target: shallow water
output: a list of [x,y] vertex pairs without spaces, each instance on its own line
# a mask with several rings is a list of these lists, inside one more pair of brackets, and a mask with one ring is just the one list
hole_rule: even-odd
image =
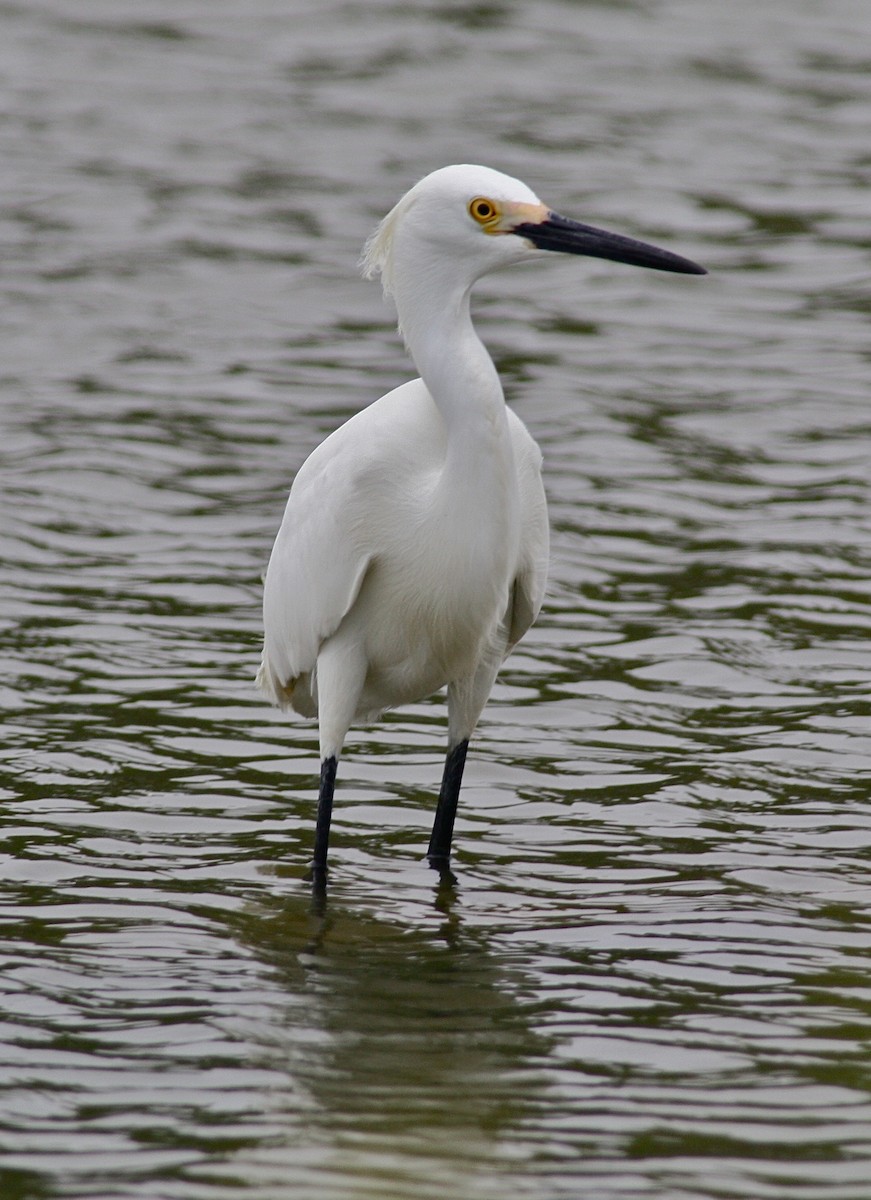
[[[600,3],[277,3],[30,0],[0,5],[3,353],[0,368],[0,623],[3,652],[0,1192],[6,1198],[186,1200],[588,1196],[597,1200],[866,1200],[871,1192],[871,889],[871,583],[868,226],[871,13],[859,0]],[[543,618],[507,664],[474,744],[456,832],[456,889],[440,888],[423,861],[446,731],[440,697],[353,733],[341,766],[327,911],[313,909],[303,874],[312,839],[317,733],[265,707],[251,685],[260,642],[259,582],[295,466],[342,418],[412,373],[376,288],[356,277],[355,262],[368,228],[420,174],[455,160],[483,161],[520,176],[561,211],[674,248],[712,268],[705,281],[570,260],[490,278],[479,288],[478,321],[514,405],[543,445],[554,530],[551,582]]]

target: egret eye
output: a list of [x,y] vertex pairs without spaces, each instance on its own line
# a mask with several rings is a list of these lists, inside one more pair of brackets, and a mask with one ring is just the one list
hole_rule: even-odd
[[470,202],[468,207],[470,214],[476,222],[482,225],[486,225],[491,223],[499,216],[498,211],[494,202],[484,197],[477,197]]

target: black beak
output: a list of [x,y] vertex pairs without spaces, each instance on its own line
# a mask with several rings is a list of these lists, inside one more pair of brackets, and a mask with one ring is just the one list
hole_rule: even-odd
[[706,269],[692,261],[670,252],[634,239],[582,224],[550,211],[545,220],[539,223],[525,223],[517,226],[511,232],[528,240],[541,249],[604,259],[670,272],[698,275],[708,274]]

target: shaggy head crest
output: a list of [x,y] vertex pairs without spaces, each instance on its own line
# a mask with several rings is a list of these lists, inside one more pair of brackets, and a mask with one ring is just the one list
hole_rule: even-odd
[[380,276],[385,297],[393,294],[392,252],[395,231],[399,220],[415,200],[412,193],[407,193],[380,222],[366,240],[360,260],[360,267],[364,278],[371,279]]

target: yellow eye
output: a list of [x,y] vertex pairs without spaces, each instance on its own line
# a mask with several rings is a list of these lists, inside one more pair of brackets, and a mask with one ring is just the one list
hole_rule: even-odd
[[469,212],[473,219],[480,224],[485,226],[491,223],[498,218],[499,214],[496,204],[492,201],[483,197],[476,197],[470,203],[468,207]]

